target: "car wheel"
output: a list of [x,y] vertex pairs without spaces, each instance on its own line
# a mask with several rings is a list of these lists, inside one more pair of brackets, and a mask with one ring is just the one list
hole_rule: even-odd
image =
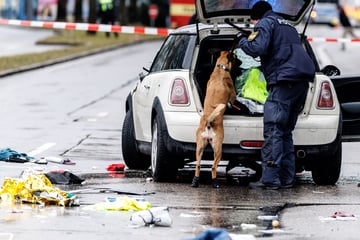
[[139,152],[136,146],[135,131],[134,132],[133,117],[132,110],[130,110],[126,113],[125,118],[123,123],[122,132],[122,152],[124,161],[128,168],[133,169],[143,170],[147,170],[150,166],[151,164],[151,160],[150,156],[144,154]]
[[340,143],[338,148],[334,154],[323,159],[316,159],[319,160],[315,166],[312,170],[312,177],[315,183],[319,185],[333,185],[338,181],[340,174],[341,169],[342,153],[342,148],[341,143]]
[[164,144],[165,140],[160,118],[156,116],[153,122],[152,133],[152,140],[151,159],[151,163],[152,173],[154,181],[161,182],[172,182],[176,180],[178,172],[177,162],[175,158],[171,157],[166,148]]

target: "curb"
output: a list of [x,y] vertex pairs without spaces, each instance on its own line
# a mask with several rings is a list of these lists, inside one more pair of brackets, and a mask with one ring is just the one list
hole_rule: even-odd
[[151,177],[151,173],[149,171],[143,170],[135,170],[125,169],[124,171],[120,171],[116,172],[112,171],[105,172],[87,173],[81,173],[77,174],[78,176],[82,178],[87,179],[94,178],[92,179],[101,178],[107,178],[124,177],[122,176],[129,178],[144,178]]

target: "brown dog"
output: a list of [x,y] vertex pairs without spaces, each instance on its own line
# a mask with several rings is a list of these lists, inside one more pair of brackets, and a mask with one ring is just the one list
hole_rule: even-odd
[[196,133],[196,164],[195,175],[192,182],[192,187],[199,187],[200,164],[204,149],[210,143],[214,153],[214,159],[211,171],[212,173],[212,186],[215,188],[219,188],[220,186],[217,180],[217,167],[222,157],[222,146],[224,137],[223,116],[226,109],[226,104],[235,102],[236,94],[233,81],[230,73],[236,59],[238,61],[233,53],[228,51],[221,51],[220,55],[218,58],[214,69],[207,84],[207,88],[204,103],[204,111],[200,121],[200,123]]

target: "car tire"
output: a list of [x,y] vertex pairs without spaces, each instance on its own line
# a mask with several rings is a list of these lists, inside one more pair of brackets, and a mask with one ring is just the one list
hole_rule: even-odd
[[178,169],[177,164],[177,160],[170,156],[168,152],[164,143],[165,141],[164,136],[165,138],[164,131],[162,127],[160,116],[159,118],[158,114],[154,119],[153,123],[152,132],[152,136],[151,159],[151,165],[152,173],[154,181],[159,182],[173,182],[177,179]]
[[342,146],[340,142],[339,145],[336,151],[332,154],[323,159],[316,159],[319,160],[315,166],[312,170],[312,177],[314,182],[318,185],[335,185],[338,180],[340,175],[342,158]]
[[123,123],[122,132],[122,152],[124,161],[126,165],[129,169],[143,170],[147,170],[150,167],[151,163],[151,157],[142,153],[138,151],[136,144],[135,133],[133,121],[133,117],[132,110],[128,110],[125,116],[125,118]]

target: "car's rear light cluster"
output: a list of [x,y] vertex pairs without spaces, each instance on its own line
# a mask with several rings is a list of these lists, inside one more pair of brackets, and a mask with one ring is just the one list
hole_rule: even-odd
[[189,104],[189,101],[188,94],[184,80],[180,78],[175,78],[177,79],[174,79],[171,89],[170,96],[170,104],[173,105],[185,105]]
[[261,148],[264,142],[262,141],[241,141],[240,144],[241,147],[246,148],[253,148],[251,149]]
[[334,107],[334,100],[333,95],[331,90],[331,86],[329,82],[323,82],[321,85],[321,87],[317,105],[318,108],[329,109],[335,108]]

